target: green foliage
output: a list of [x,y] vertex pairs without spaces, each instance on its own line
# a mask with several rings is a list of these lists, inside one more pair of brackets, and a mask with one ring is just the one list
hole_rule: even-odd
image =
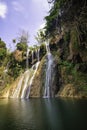
[[61,61],[60,64],[61,66],[66,68],[66,72],[67,76],[69,74],[71,74],[71,70],[72,70],[74,66],[75,65],[67,61]]
[[78,1],[74,0],[55,0],[51,9],[49,12],[49,15],[45,17],[46,21],[46,35],[52,35],[55,31],[60,25],[60,27],[64,25],[65,26],[68,28],[70,28],[74,25],[76,24],[78,27],[79,23],[81,27],[84,23],[87,28],[86,24],[87,22],[86,18],[87,10],[86,12],[87,8],[85,3],[87,2],[84,0],[80,1],[76,0]]
[[81,90],[81,91],[85,91],[86,95],[87,93],[87,74],[80,71],[77,71],[76,68],[73,68],[72,73],[74,80],[74,82],[73,82],[77,88]]
[[43,42],[43,44],[41,44],[40,49],[40,57],[43,57],[46,53],[46,46]]
[[26,51],[27,49],[27,44],[25,43],[17,43],[16,47],[17,47],[18,50],[22,51]]
[[14,78],[14,79],[18,77],[23,70],[23,68],[22,64],[17,62],[12,55],[9,68],[8,73],[8,74]]
[[[75,86],[78,91],[81,91],[87,94],[87,73],[84,73],[81,69],[82,66],[85,66],[84,62],[82,65],[82,63],[77,65],[75,65],[69,62],[65,61],[61,61],[61,63],[60,65],[62,72],[63,70],[62,74],[63,72],[62,76],[65,78],[63,79],[66,84],[71,83]],[[78,67],[76,66],[79,66],[79,70],[77,69]]]
[[61,26],[60,23],[60,19],[61,19],[60,15],[61,11],[60,11],[65,3],[67,1],[65,0],[56,0],[53,5],[50,11],[49,10],[49,15],[45,17],[47,23],[46,24],[46,28],[45,26],[46,30],[46,35],[52,35],[53,33],[57,28],[57,27]]
[[69,31],[65,33],[64,36],[64,41],[69,43],[70,41],[70,31]]
[[0,39],[0,48],[2,48],[6,49],[6,44],[4,43],[5,42]]
[[6,56],[6,52],[7,52],[6,48],[6,44],[0,39],[0,63],[1,65],[3,61]]
[[74,28],[71,30],[71,39],[72,47],[74,50],[78,50],[79,48],[79,42],[77,30]]
[[3,60],[5,58],[6,54],[6,49],[2,48],[0,48],[0,60]]
[[38,29],[37,36],[36,34],[35,38],[38,43],[38,44],[42,44],[43,42],[44,40],[45,42],[45,38],[44,29],[40,29],[39,31]]

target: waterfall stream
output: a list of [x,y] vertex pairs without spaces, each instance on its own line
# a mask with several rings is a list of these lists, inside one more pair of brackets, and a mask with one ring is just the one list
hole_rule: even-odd
[[29,65],[29,59],[28,61],[29,51],[31,50],[27,49],[26,56],[26,71],[28,69]]
[[[40,63],[39,58],[39,50],[38,50],[36,55],[37,59],[38,62],[33,65],[30,69],[28,69],[29,65],[28,57],[29,55],[29,50],[28,48],[26,55],[26,59],[27,57],[26,62],[26,72],[25,70],[24,74],[22,74],[16,88],[15,89],[12,96],[10,97],[13,98],[27,98],[27,100],[30,96],[30,92],[33,81],[37,71],[38,67]],[[34,59],[34,53],[32,50],[32,63]]]
[[50,51],[49,42],[50,41],[46,42],[46,48],[47,54],[47,58],[46,71],[46,78],[45,85],[44,98],[48,98],[52,96],[51,93],[51,91],[52,87],[51,89],[52,83],[52,68],[54,59]]
[[26,99],[27,97],[27,100],[30,96],[30,92],[33,81],[36,73],[39,65],[40,63],[41,62],[37,62],[36,64],[32,66],[32,69],[35,69],[33,75],[30,80],[29,85],[27,89]]
[[23,89],[22,88],[21,98],[25,98],[26,89],[28,84],[29,76],[30,75],[28,71],[26,71],[25,76],[24,80],[25,78],[24,82]]
[[22,85],[23,79],[24,79],[24,75],[22,75],[21,79],[19,81],[16,89],[13,94],[12,98],[19,98],[20,93]]

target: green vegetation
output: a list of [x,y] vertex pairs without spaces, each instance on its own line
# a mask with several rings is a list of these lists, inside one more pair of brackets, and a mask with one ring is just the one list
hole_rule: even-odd
[[[28,33],[24,31],[22,31],[21,36],[20,34],[17,44],[15,38],[12,42],[16,44],[16,49],[15,51],[10,53],[7,51],[6,44],[0,38],[0,86],[4,86],[5,88],[5,83],[9,84],[17,78],[20,74],[24,72],[26,67],[26,55],[27,47],[30,50],[28,59],[29,61],[29,67],[30,67],[35,63],[37,62],[36,50],[40,49],[40,58],[41,60],[46,53],[46,49],[45,42],[48,38],[51,39],[50,46],[51,53],[55,56],[55,60],[58,64],[58,72],[60,89],[62,85],[63,87],[67,86],[71,86],[69,84],[74,87],[75,90],[76,88],[76,94],[80,92],[84,93],[84,96],[87,97],[87,4],[86,0],[52,0],[49,4],[52,2],[54,3],[49,12],[49,15],[45,17],[46,22],[46,26],[42,29],[40,29],[35,37],[39,46],[35,45],[34,47],[28,47]],[[32,50],[33,52],[34,60],[32,64]],[[8,83],[8,78],[9,77],[11,78],[11,82],[9,81]],[[40,70],[41,75],[43,75],[42,70]],[[8,77],[5,80],[4,81],[4,77]],[[7,71],[8,72],[4,73],[6,69]],[[40,85],[38,83],[38,85],[40,89]],[[41,65],[42,69],[44,66],[42,67]]]
[[[71,86],[67,84],[70,84],[75,88],[77,93],[76,92],[77,96],[79,92],[84,93],[84,94],[82,95],[87,96],[87,36],[87,16],[86,18],[87,10],[87,4],[85,0],[78,0],[80,1],[72,0],[53,0],[53,5],[49,12],[49,15],[45,17],[46,21],[46,27],[45,25],[46,32],[45,30],[45,35],[52,38],[52,45],[50,42],[50,45],[51,51],[59,65],[58,70],[59,68],[60,76],[60,80],[62,83],[60,82],[61,86],[65,87],[66,86]],[[68,94],[68,87],[67,89],[66,88]],[[68,96],[67,94],[66,96]]]
[[27,44],[23,43],[17,43],[17,45],[16,46],[18,50],[22,51],[26,51],[27,49]]
[[4,42],[4,41],[1,40],[1,37],[0,39],[0,66],[1,66],[6,56],[6,50],[7,52],[6,45]]

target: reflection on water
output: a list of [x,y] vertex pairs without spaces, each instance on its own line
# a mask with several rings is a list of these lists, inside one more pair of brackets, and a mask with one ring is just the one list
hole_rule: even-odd
[[7,99],[4,99],[0,100],[0,130],[87,130],[87,101],[85,100],[74,100],[64,99],[66,100],[60,99],[39,99],[21,100],[15,100],[11,99],[5,100]]

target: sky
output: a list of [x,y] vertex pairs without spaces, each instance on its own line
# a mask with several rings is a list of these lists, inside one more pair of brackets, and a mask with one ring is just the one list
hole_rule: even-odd
[[23,30],[24,30],[28,32],[29,34],[29,46],[31,46],[35,44],[36,44],[36,42],[34,38],[36,34],[37,30],[43,27],[45,23],[44,17],[48,15],[49,7],[48,2],[47,4],[47,0],[0,0],[0,37],[1,37],[3,41],[5,41],[6,44],[8,48],[14,49],[14,43],[13,45],[12,40],[17,38],[19,35],[22,29]]

